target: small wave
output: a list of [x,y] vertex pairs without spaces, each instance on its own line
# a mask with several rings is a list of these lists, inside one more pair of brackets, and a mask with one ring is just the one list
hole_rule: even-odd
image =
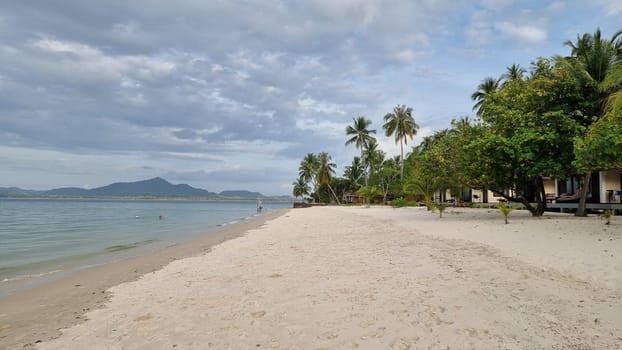
[[1,280],[0,279],[0,283],[5,283],[19,281],[27,279],[40,278],[45,276],[54,274],[60,272],[64,271],[62,270],[53,270],[51,271],[50,271],[34,274],[19,275],[14,277],[9,278],[5,278]]
[[120,245],[116,245],[105,248],[106,252],[115,252],[127,250],[136,248],[140,246],[146,245],[152,243],[157,242],[157,240],[144,240],[146,241],[137,242],[126,244]]

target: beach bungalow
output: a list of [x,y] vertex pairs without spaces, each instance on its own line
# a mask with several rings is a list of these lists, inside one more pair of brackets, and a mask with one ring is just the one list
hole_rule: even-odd
[[[604,171],[592,172],[589,188],[587,203],[622,203],[621,199],[622,185],[622,172],[618,169],[611,169]],[[551,202],[567,202],[572,201],[573,195],[578,203],[578,193],[583,184],[583,180],[582,176],[575,176],[565,179],[560,179],[546,178],[544,182],[546,193]]]

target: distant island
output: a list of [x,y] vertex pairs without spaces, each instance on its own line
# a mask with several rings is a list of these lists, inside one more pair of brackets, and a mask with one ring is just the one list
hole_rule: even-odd
[[92,189],[87,189],[75,187],[69,187],[59,188],[43,191],[31,190],[27,190],[15,187],[0,187],[0,197],[41,197],[64,198],[105,198],[112,197],[145,198],[181,198],[212,199],[247,199],[268,198],[286,200],[291,200],[292,198],[288,196],[267,197],[258,192],[253,192],[245,190],[229,190],[218,193],[212,192],[185,184],[173,184],[162,178],[157,177],[151,179],[133,182],[120,182]]

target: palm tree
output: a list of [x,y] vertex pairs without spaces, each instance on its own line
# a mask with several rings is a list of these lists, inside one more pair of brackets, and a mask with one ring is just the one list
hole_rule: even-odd
[[476,102],[473,107],[473,110],[477,110],[477,115],[481,116],[484,111],[484,102],[490,95],[498,90],[499,86],[499,79],[488,77],[483,80],[478,86],[477,90],[471,95],[471,99]]
[[354,157],[351,165],[345,167],[343,176],[351,183],[354,185],[358,184],[361,179],[364,175],[365,171],[362,163],[361,162],[361,158],[357,157]]
[[306,181],[301,177],[299,177],[296,181],[292,183],[293,187],[293,194],[295,198],[299,197],[303,198],[304,196],[309,194],[309,187]]
[[332,177],[335,173],[336,164],[331,162],[332,158],[327,152],[322,152],[318,155],[319,165],[317,175],[317,180],[319,184],[327,185],[328,186],[336,201],[338,205],[339,201],[336,195],[331,186]]
[[368,176],[373,176],[374,172],[384,160],[384,152],[378,149],[378,142],[374,139],[366,145],[366,146],[363,152],[364,157],[364,161],[363,166],[368,169]]
[[400,180],[403,181],[404,166],[403,145],[407,143],[408,138],[412,139],[416,134],[419,127],[412,116],[412,108],[402,105],[398,105],[393,109],[393,113],[389,113],[384,116],[385,123],[383,127],[385,130],[385,135],[388,137],[395,135],[395,143],[400,143],[400,147],[401,151],[400,155],[401,163]]
[[311,182],[313,185],[313,193],[317,192],[318,183],[317,176],[319,165],[319,160],[317,156],[312,153],[308,153],[303,159],[300,164],[299,169],[299,177],[307,183]]
[[502,78],[505,79],[506,83],[524,79],[523,78],[523,76],[526,72],[526,70],[518,65],[519,64],[514,64],[506,68],[506,73],[502,75]]
[[[575,75],[581,86],[588,96],[594,96],[593,105],[583,114],[589,117],[594,116],[605,117],[608,113],[615,114],[619,113],[622,106],[622,30],[616,33],[611,40],[603,39],[599,27],[594,34],[585,33],[581,36],[577,36],[576,42],[566,41],[565,45],[571,47],[571,57],[556,57],[557,61]],[[588,171],[584,176],[579,205],[575,216],[586,216],[586,202],[591,175]]]
[[[364,161],[364,157],[363,150],[371,141],[376,140],[370,135],[376,133],[376,130],[369,130],[368,128],[372,122],[364,117],[360,116],[355,119],[353,117],[353,125],[346,128],[346,134],[351,137],[346,141],[345,146],[354,143],[360,150],[361,156],[361,160]],[[368,177],[366,174],[365,179],[365,184],[367,187],[368,181]]]

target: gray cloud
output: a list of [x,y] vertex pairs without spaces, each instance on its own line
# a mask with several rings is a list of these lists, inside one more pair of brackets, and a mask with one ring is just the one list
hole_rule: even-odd
[[[514,23],[516,10],[511,1],[485,0],[474,4],[468,1],[383,1],[377,0],[349,1],[317,0],[300,2],[270,0],[257,2],[180,0],[176,2],[51,0],[40,2],[17,1],[4,4],[0,20],[0,145],[13,149],[52,150],[65,153],[124,158],[122,167],[107,161],[110,172],[92,163],[82,173],[126,173],[128,177],[169,174],[180,179],[222,181],[236,179],[266,187],[270,171],[278,173],[273,183],[286,184],[284,178],[295,176],[297,161],[306,153],[327,150],[341,163],[349,163],[348,157],[356,151],[344,147],[343,130],[355,115],[366,115],[379,130],[381,117],[399,102],[414,106],[418,124],[430,128],[445,127],[452,116],[470,113],[469,95],[482,77],[492,75],[489,48],[499,40],[494,23]],[[549,19],[559,15],[552,4],[537,16],[524,12],[520,18],[533,20],[522,27],[499,26],[535,41],[542,39]],[[19,185],[17,171],[5,176]],[[86,165],[77,160],[71,165],[78,169]],[[26,165],[14,152],[13,159],[22,166]],[[497,74],[511,62],[501,62]],[[519,30],[543,27],[541,32]]]

